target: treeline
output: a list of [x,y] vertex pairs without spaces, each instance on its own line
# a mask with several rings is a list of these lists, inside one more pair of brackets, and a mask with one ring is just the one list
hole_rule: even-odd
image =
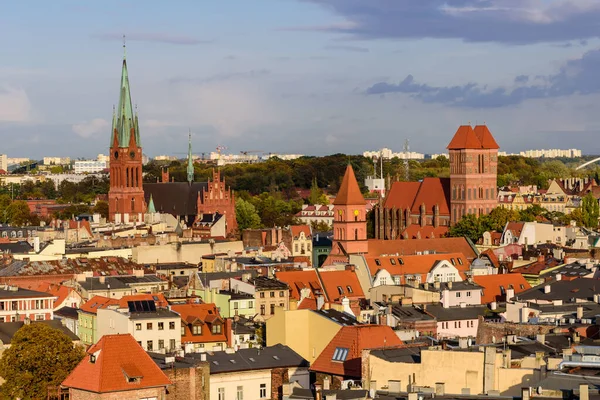
[[35,182],[28,180],[21,184],[12,184],[0,186],[0,194],[8,195],[11,199],[22,200],[45,199],[57,200],[58,203],[84,203],[88,204],[92,203],[98,194],[107,194],[110,186],[108,175],[100,177],[94,176],[89,176],[78,183],[63,181],[57,187],[52,180],[47,180]]

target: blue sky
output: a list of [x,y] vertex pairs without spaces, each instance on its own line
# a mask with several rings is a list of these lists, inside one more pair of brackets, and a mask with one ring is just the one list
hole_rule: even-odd
[[600,154],[600,114],[597,110],[600,97],[600,2],[596,0],[284,0],[111,1],[41,1],[0,3],[0,152],[15,156],[57,156],[90,157],[107,152],[112,106],[118,99],[123,33],[127,38],[127,55],[133,101],[138,105],[144,151],[149,155],[186,153],[188,128],[192,130],[194,153],[214,151],[217,145],[227,146],[227,153],[252,150],[309,154],[356,153],[385,146],[399,151],[405,138],[410,140],[412,150],[428,153],[443,151],[459,124],[486,122],[504,151],[516,151],[529,148],[581,148],[587,154]]

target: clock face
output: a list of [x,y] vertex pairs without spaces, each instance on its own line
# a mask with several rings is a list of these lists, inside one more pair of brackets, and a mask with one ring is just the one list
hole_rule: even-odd
[[115,151],[114,156],[115,159],[118,159],[119,154],[118,151]]
[[357,216],[359,215],[359,210],[354,210],[354,215]]
[[339,216],[342,216],[343,215],[343,211],[341,210],[338,211]]

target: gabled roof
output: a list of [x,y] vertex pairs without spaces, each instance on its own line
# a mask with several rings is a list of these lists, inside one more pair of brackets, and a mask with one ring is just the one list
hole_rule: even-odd
[[294,238],[295,238],[299,237],[302,232],[303,232],[306,238],[311,238],[311,227],[308,225],[291,225],[290,228],[291,233],[293,237]]
[[310,290],[313,298],[316,298],[316,296],[322,294],[322,287],[317,276],[316,272],[313,268],[312,270],[296,271],[282,271],[276,272],[276,276],[279,281],[287,283],[290,289],[290,297],[297,300],[300,300],[300,293],[302,289],[307,288]]
[[433,214],[433,210],[436,205],[438,206],[440,215],[449,216],[450,214],[449,206],[450,200],[450,180],[447,178],[440,178],[426,177],[421,183],[413,204],[411,210],[412,213],[419,214],[421,205],[425,203],[426,214]]
[[326,299],[331,302],[338,301],[345,297],[352,299],[355,298],[364,298],[364,294],[356,273],[355,271],[349,270],[330,270],[320,269],[319,273],[322,283],[325,288]]
[[34,290],[47,293],[52,295],[56,297],[54,301],[54,307],[57,307],[62,304],[65,300],[75,289],[71,287],[69,287],[62,285],[55,284],[48,282],[40,282],[38,286],[33,288]]
[[119,308],[128,308],[128,302],[135,301],[139,301],[146,300],[155,302],[156,307],[167,307],[168,303],[166,299],[162,293],[158,293],[154,294],[140,294],[124,296],[119,300]]
[[[182,326],[185,326],[184,335],[182,335],[182,343],[199,343],[226,342],[228,333],[223,325],[221,329],[221,333],[213,334],[211,328],[205,324],[213,324],[216,322],[223,323],[224,321],[219,312],[215,304],[211,303],[200,304],[195,303],[193,304],[176,304],[171,306],[171,310],[179,314],[182,321]],[[201,325],[202,335],[194,335],[188,325],[192,325],[196,324]]]
[[487,126],[488,125],[478,125],[474,127],[474,131],[481,144],[483,148],[488,149],[499,149],[499,146],[493,137]]
[[111,305],[118,305],[120,300],[108,298],[103,296],[94,296],[89,300],[80,306],[80,310],[88,313],[97,314],[97,310],[102,308],[102,309],[106,308]]
[[498,149],[499,147],[486,125],[481,125],[475,126],[475,129],[469,125],[461,125],[457,130],[451,141],[447,147],[450,150],[473,149]]
[[462,253],[470,261],[477,257],[476,250],[465,237],[451,237],[449,238],[415,239],[409,240],[388,240],[372,239],[368,240],[369,248],[368,256],[379,256],[383,254],[413,255],[419,252],[429,251],[433,250],[437,253]]
[[412,208],[415,199],[421,185],[421,182],[401,182],[397,181],[392,183],[391,187],[385,198],[384,208],[389,209],[395,208],[404,210],[408,208]]
[[515,296],[531,288],[530,284],[525,279],[520,273],[512,273],[510,274],[487,275],[475,276],[473,278],[474,282],[483,287],[481,299],[482,304],[487,304],[493,302],[506,301],[506,289],[513,288]]
[[382,325],[359,325],[355,326],[345,326],[341,328],[311,366],[310,371],[321,372],[344,377],[361,378],[362,374],[361,367],[361,356],[362,350],[384,347],[390,347],[399,346],[403,344],[391,327]]
[[361,192],[354,172],[352,166],[348,163],[340,188],[336,197],[333,203],[335,205],[366,205],[366,202]]
[[[143,349],[130,334],[122,334],[118,335],[104,335],[97,344],[91,346],[87,351],[87,355],[63,382],[63,386],[96,393],[120,392],[124,391],[166,386],[172,383]],[[128,382],[128,378],[139,378],[138,382],[132,383]]]
[[465,272],[469,270],[470,263],[462,253],[454,252],[456,253],[443,253],[416,255],[410,255],[404,256],[400,255],[372,256],[365,256],[365,260],[372,276],[376,274],[378,270],[385,269],[392,275],[417,274],[427,274],[439,260],[445,260],[449,262],[453,265],[460,271]]
[[[592,300],[594,295],[600,292],[600,280],[588,278],[580,278],[572,280],[562,280],[540,285],[523,292],[518,296],[519,300],[543,300],[548,301],[559,300],[563,300],[563,303],[572,302],[572,299],[588,300]],[[546,293],[545,288],[546,284],[550,286],[550,292]]]

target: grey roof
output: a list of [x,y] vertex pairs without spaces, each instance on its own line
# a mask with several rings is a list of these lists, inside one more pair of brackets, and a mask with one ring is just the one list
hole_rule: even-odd
[[202,198],[201,194],[209,185],[205,182],[193,182],[191,185],[186,182],[169,182],[165,183],[144,183],[143,186],[145,200],[148,204],[151,195],[157,212],[168,213],[177,216],[193,216],[197,215],[197,202],[199,197]]
[[[518,300],[562,300],[567,303],[573,299],[585,299],[592,300],[594,294],[600,293],[600,280],[588,278],[580,278],[572,280],[561,280],[542,284],[520,293],[516,296]],[[550,284],[550,292],[545,294],[545,286]]]
[[250,294],[241,292],[237,292],[229,290],[220,290],[219,294],[220,293],[225,295],[229,295],[231,300],[235,300],[254,299],[254,296]]
[[154,264],[156,270],[162,270],[181,269],[185,269],[198,270],[198,265],[194,264],[186,263],[163,263],[159,264]]
[[557,354],[554,348],[548,346],[536,341],[527,341],[514,344],[509,344],[508,346],[511,352],[511,359],[520,359],[531,356],[535,356],[536,352],[544,352],[544,354],[553,356]]
[[150,319],[163,318],[177,318],[177,319],[181,318],[179,314],[173,311],[163,308],[159,308],[155,311],[141,312],[133,312],[129,313],[131,320]]
[[162,282],[162,279],[156,275],[145,275],[141,277],[131,276],[113,276],[105,277],[104,283],[100,283],[100,277],[89,277],[84,281],[78,282],[81,287],[86,290],[99,290],[118,289],[125,289],[137,284],[158,283]]
[[[208,286],[211,281],[223,279],[240,278],[245,275],[249,275],[251,279],[252,278],[258,276],[258,271],[254,270],[241,270],[234,272],[209,272],[211,273],[199,272],[198,277],[205,286]],[[185,278],[188,279],[188,277]]]
[[451,285],[447,282],[440,282],[440,290],[458,291],[473,290],[478,290],[483,289],[483,287],[474,282],[469,282],[469,280],[465,281],[452,282]]
[[[189,367],[200,363],[203,354],[210,367],[210,374],[226,373],[266,369],[293,367],[301,367],[308,368],[309,363],[289,347],[281,344],[272,346],[260,348],[240,349],[231,353],[224,351],[200,353],[189,353],[182,357],[178,357],[175,367]],[[171,367],[164,362],[165,354],[149,354],[162,370]]]
[[256,290],[288,290],[289,288],[288,284],[275,279],[270,278],[263,276],[257,276],[250,281],[254,284]]
[[77,308],[69,307],[63,307],[58,310],[54,311],[54,315],[57,316],[65,318],[74,319],[78,319],[78,310]]
[[[420,363],[421,359],[421,347],[405,347],[403,348],[393,348],[372,350],[370,353],[373,356],[390,362],[413,363]],[[427,345],[423,343],[423,347],[427,347]]]
[[37,297],[56,297],[48,293],[43,292],[24,289],[16,287],[16,290],[12,290],[3,288],[0,288],[0,299],[24,298]]
[[543,275],[546,276],[552,275],[555,276],[560,273],[562,275],[566,277],[573,278],[589,275],[594,273],[594,270],[597,265],[594,265],[594,269],[591,270],[586,268],[585,264],[581,264],[577,262],[572,263],[563,265],[560,267],[551,271]]
[[[8,322],[0,323],[0,339],[3,344],[10,344],[12,338],[17,331],[25,324],[22,320],[18,322]],[[72,341],[80,341],[79,337],[72,332],[67,328],[58,320],[47,320],[43,321],[31,321],[30,324],[36,324],[38,323],[47,325],[62,332],[68,336]]]
[[0,252],[9,252],[13,254],[25,254],[33,251],[33,247],[27,241],[21,240],[21,241],[5,243],[0,243]]
[[348,326],[359,325],[359,323],[355,317],[349,314],[332,309],[323,309],[314,311],[312,311],[333,321],[343,326]]
[[476,319],[480,316],[483,316],[488,308],[485,305],[479,306],[453,307],[445,308],[440,305],[427,305],[427,312],[433,316],[439,321],[444,321],[467,320]]
[[[435,318],[420,308],[417,308],[413,306],[392,305],[392,315],[400,320],[407,321],[431,321],[435,319]],[[427,311],[429,308],[427,306]]]
[[256,333],[256,328],[253,323],[249,320],[244,318],[240,318],[238,321],[234,321],[232,324],[232,329],[235,335],[239,335],[254,334]]
[[576,375],[572,375],[552,373],[550,374],[536,385],[549,390],[568,390],[579,389],[579,384],[587,384],[592,389],[600,389],[600,377]]

